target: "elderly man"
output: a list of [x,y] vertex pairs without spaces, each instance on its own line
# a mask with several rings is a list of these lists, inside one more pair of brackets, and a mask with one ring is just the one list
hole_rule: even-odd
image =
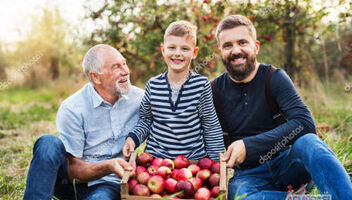
[[352,184],[344,168],[337,158],[324,142],[317,137],[314,122],[310,112],[296,91],[292,82],[285,72],[279,69],[274,69],[271,65],[261,64],[256,61],[260,45],[256,38],[256,31],[250,20],[240,15],[232,15],[223,19],[218,26],[216,33],[221,54],[227,72],[216,78],[212,84],[216,109],[224,131],[228,133],[229,148],[223,157],[229,167],[235,167],[235,174],[229,183],[229,199],[234,199],[236,193],[240,196],[246,194],[245,199],[260,200],[258,199],[273,200],[287,199],[286,189],[292,186],[295,190],[313,179],[319,190],[322,194],[331,195],[332,199],[341,200],[352,200]]
[[[28,174],[24,199],[51,199],[53,195],[60,199],[74,199],[75,195],[80,199],[120,199],[120,191],[119,182],[124,170],[130,170],[134,169],[123,158],[121,150],[127,135],[135,126],[139,118],[139,106],[144,93],[141,89],[130,85],[129,70],[124,57],[114,48],[108,45],[100,44],[91,48],[86,54],[83,61],[83,69],[90,82],[63,102],[58,110],[56,122],[59,138],[53,135],[44,135],[38,139],[34,146],[33,157]],[[77,194],[74,194],[72,182],[74,178],[78,181]]]

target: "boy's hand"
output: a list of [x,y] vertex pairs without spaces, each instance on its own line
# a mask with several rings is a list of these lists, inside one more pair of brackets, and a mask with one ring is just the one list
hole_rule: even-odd
[[243,140],[238,140],[234,142],[233,142],[228,148],[225,154],[224,153],[223,161],[227,161],[227,165],[225,165],[229,168],[233,168],[233,166],[241,164],[244,161],[246,157],[246,148],[244,144]]
[[129,159],[132,153],[135,149],[135,144],[132,138],[131,137],[127,137],[124,145],[122,151],[125,158],[127,160]]

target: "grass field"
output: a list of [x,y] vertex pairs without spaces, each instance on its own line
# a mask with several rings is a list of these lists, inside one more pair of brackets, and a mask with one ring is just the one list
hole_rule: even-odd
[[[35,141],[39,136],[45,133],[51,133],[56,134],[55,123],[56,113],[61,101],[80,86],[66,87],[51,89],[39,89],[35,90],[21,89],[8,89],[0,91],[0,199],[22,199],[23,194],[25,187],[26,176],[32,156],[32,148]],[[327,123],[330,127],[329,132],[322,132],[323,139],[337,155],[344,165],[350,176],[352,175],[352,92],[344,92],[344,84],[336,84],[328,86],[318,83],[309,89],[299,89],[299,92],[311,110],[315,119],[316,123]]]

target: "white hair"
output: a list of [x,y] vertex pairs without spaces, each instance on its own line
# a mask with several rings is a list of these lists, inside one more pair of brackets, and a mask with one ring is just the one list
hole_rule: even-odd
[[86,75],[90,82],[92,82],[91,75],[90,77],[90,72],[102,73],[101,72],[102,68],[104,64],[104,59],[101,50],[107,48],[114,48],[109,45],[103,44],[98,44],[89,49],[85,55],[82,64],[84,73]]

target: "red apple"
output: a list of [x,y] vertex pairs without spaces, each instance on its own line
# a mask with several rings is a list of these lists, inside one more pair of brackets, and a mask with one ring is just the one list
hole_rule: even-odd
[[163,160],[161,166],[165,166],[170,168],[171,169],[175,168],[174,167],[174,164],[172,160],[167,158]]
[[214,186],[216,187],[213,187],[211,191],[212,197],[218,197],[220,193],[220,189],[219,186]]
[[163,177],[163,178],[167,178],[171,173],[171,169],[165,166],[162,166],[158,168],[157,171],[157,175],[159,175]]
[[171,177],[176,180],[177,180],[177,177],[180,172],[180,169],[173,169],[171,173]]
[[165,182],[166,186],[166,190],[170,192],[170,193],[174,193],[175,185],[176,187],[177,181],[175,179],[171,178],[167,178]]
[[155,158],[152,162],[151,166],[152,165],[159,167],[161,166],[163,159],[161,158]]
[[181,168],[183,169],[180,169],[178,174],[176,175],[176,179],[177,181],[184,180],[188,180],[192,178],[192,174],[190,170],[186,168]]
[[137,175],[141,173],[142,172],[146,172],[147,171],[145,167],[141,166],[137,166],[136,169],[136,173]]
[[150,195],[150,197],[155,198],[163,198],[158,194],[154,194]]
[[194,189],[192,183],[190,181],[186,181],[182,180],[178,182],[175,187],[175,191],[176,193],[182,191],[183,191],[183,193],[178,195],[177,196],[181,198],[186,198],[193,197],[194,193]]
[[152,155],[146,152],[145,152],[141,154],[137,157],[137,164],[141,166],[147,167],[152,163],[153,159]]
[[215,173],[220,173],[220,162],[216,162],[212,165],[211,170],[214,174]]
[[184,168],[187,168],[189,165],[189,161],[185,156],[181,155],[177,156],[174,160],[175,169],[176,168],[180,169]]
[[152,176],[157,175],[157,171],[158,167],[153,165],[152,165],[147,168],[147,172]]
[[201,158],[198,162],[198,166],[202,169],[209,169],[209,171],[214,163],[214,161],[209,158]]
[[146,185],[150,177],[150,174],[147,172],[141,172],[141,173],[137,175],[137,179],[140,184],[142,184]]
[[158,175],[154,175],[156,176],[152,176],[148,181],[148,187],[152,193],[154,193],[158,194],[162,192],[164,190],[165,186],[165,182],[163,178],[164,177],[162,177]]
[[189,180],[192,184],[194,188],[195,192],[196,191],[201,187],[202,187],[203,182],[202,181],[200,178],[196,177],[195,177],[193,178],[192,178]]
[[209,178],[209,184],[211,187],[218,186],[219,186],[220,179],[220,175],[217,173],[212,174]]
[[135,179],[130,179],[128,182],[128,191],[132,194],[134,186],[136,186],[139,182]]
[[209,200],[211,197],[211,193],[207,188],[203,187],[199,189],[198,189],[196,193],[195,194],[195,199],[198,200]]
[[150,195],[150,191],[149,191],[148,187],[142,184],[137,184],[133,189],[133,194],[139,196],[148,196]]
[[200,170],[200,167],[199,166],[195,164],[191,164],[188,168],[192,173],[192,175],[196,175]]
[[206,169],[204,169],[200,170],[197,174],[196,177],[199,177],[203,182],[207,180],[210,176],[211,174],[210,170]]

